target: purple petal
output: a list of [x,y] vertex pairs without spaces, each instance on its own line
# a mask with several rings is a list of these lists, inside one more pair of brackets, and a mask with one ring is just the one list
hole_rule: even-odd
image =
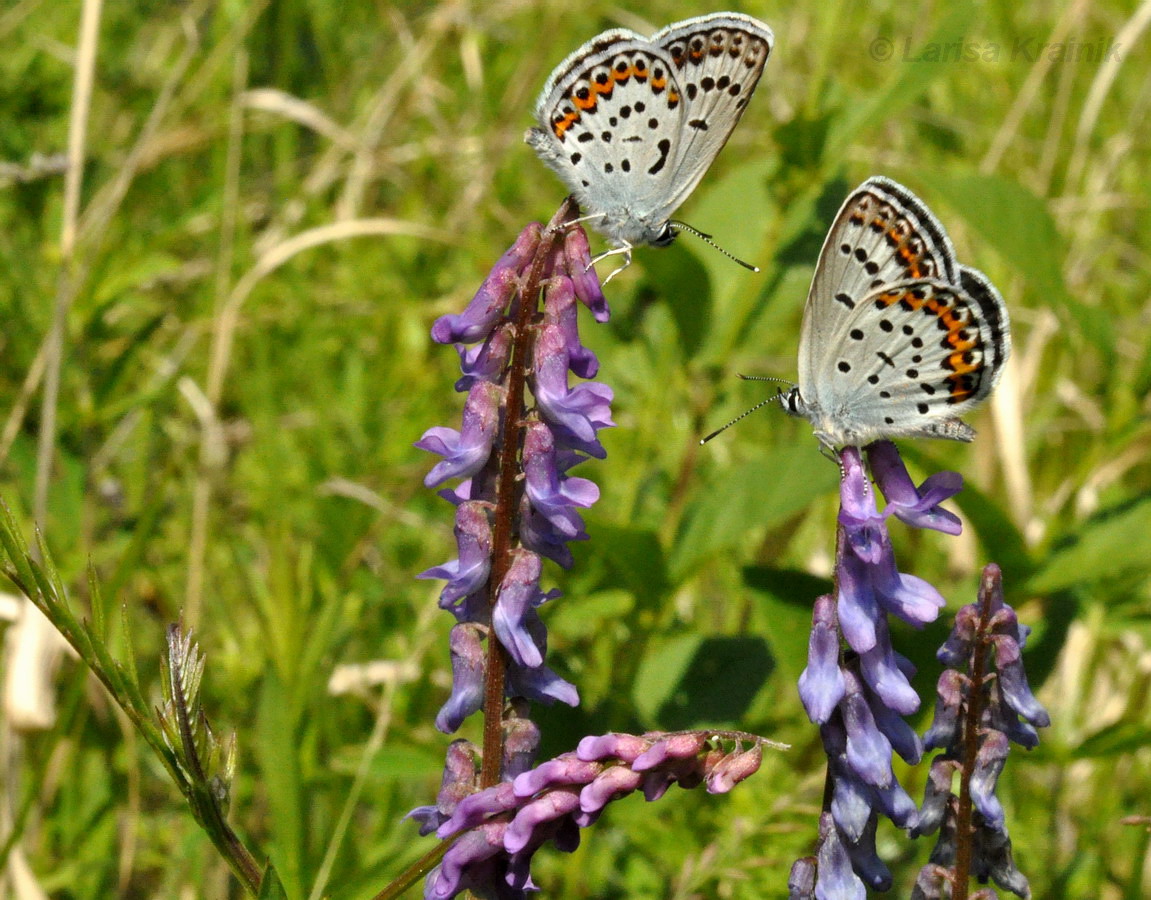
[[887,707],[903,715],[909,715],[919,710],[920,698],[898,666],[885,620],[881,620],[877,627],[877,640],[874,648],[859,655],[860,672],[866,682]]
[[451,818],[437,830],[437,837],[442,840],[460,832],[474,828],[493,816],[513,809],[520,803],[508,781],[472,794],[462,799],[457,806]]
[[837,611],[839,625],[844,638],[850,647],[861,654],[874,647],[877,639],[875,622],[880,615],[872,582],[872,568],[847,551],[841,553],[837,566],[837,577],[839,587]]
[[508,671],[509,695],[520,696],[549,705],[557,701],[573,707],[579,706],[579,695],[575,686],[561,678],[547,666],[527,669],[513,666]]
[[747,750],[733,752],[723,757],[708,773],[705,778],[706,790],[710,793],[725,793],[731,791],[734,786],[752,775],[761,767],[763,756],[762,744],[757,743]]
[[492,624],[496,635],[515,663],[529,669],[539,667],[543,662],[542,650],[529,630],[529,625],[534,624],[538,617],[535,613],[536,607],[543,602],[544,596],[539,586],[542,564],[539,556],[529,551],[521,550],[516,552],[499,590],[496,603],[492,611]]
[[1016,640],[1005,635],[994,635],[992,639],[995,649],[995,655],[1001,692],[1007,705],[1032,725],[1038,727],[1046,727],[1050,725],[1050,715],[1034,696],[1029,686],[1023,664],[1019,645]]
[[911,830],[911,836],[916,837],[935,833],[943,823],[952,794],[951,789],[953,774],[959,769],[959,763],[940,755],[931,763],[925,787],[924,801],[915,824]]
[[806,857],[796,860],[793,864],[788,876],[788,900],[814,900],[815,895],[816,863],[816,857]]
[[834,604],[830,597],[826,595],[816,600],[812,630],[809,637],[809,650],[808,663],[800,676],[798,684],[800,697],[811,721],[821,725],[826,722],[844,695],[845,689],[844,678],[839,666],[839,639],[835,624]]
[[831,808],[831,812],[838,827],[849,840],[858,840],[872,815],[874,795],[873,790],[849,771],[840,770],[835,777]]
[[606,768],[589,784],[580,792],[580,809],[587,816],[598,813],[610,802],[614,799],[632,792],[639,788],[644,778],[642,774],[633,771],[626,766],[619,765]]
[[937,697],[932,724],[924,736],[925,749],[939,749],[951,746],[959,737],[959,715],[967,681],[966,676],[952,669],[946,669],[940,676],[937,682]]
[[597,458],[607,455],[595,436],[600,428],[615,426],[610,414],[610,404],[614,394],[608,386],[597,382],[584,382],[569,390],[568,383],[569,354],[564,333],[557,326],[544,324],[536,336],[532,386],[542,416],[555,427],[557,440],[561,441],[568,447],[585,452]]
[[512,781],[521,774],[530,770],[534,764],[541,737],[540,727],[531,719],[515,717],[506,719],[503,724],[504,736],[504,755],[502,775],[505,780]]
[[446,457],[436,464],[424,479],[425,487],[434,487],[451,478],[464,478],[473,476],[482,469],[490,455],[494,439],[499,429],[501,408],[505,400],[505,392],[500,386],[484,382],[476,382],[470,391],[465,405],[461,432],[441,426],[430,428],[414,446]]
[[541,239],[542,229],[539,223],[532,223],[523,230],[513,245],[497,262],[463,313],[456,315],[445,315],[436,320],[432,329],[432,339],[439,343],[471,343],[485,338],[502,315],[519,282],[519,277],[533,259]]
[[596,321],[602,323],[608,321],[610,312],[597,275],[591,263],[590,250],[586,233],[580,225],[568,229],[565,236],[564,247],[565,268],[572,281],[575,295],[592,313]]
[[850,859],[842,843],[829,813],[824,813],[821,817],[820,831],[821,839],[818,855],[817,881],[815,891],[816,900],[866,900],[866,888],[853,871]]
[[522,806],[513,819],[504,836],[504,848],[511,853],[516,853],[528,845],[531,841],[536,828],[571,813],[579,808],[579,791],[573,788],[558,788],[550,791],[544,795]]
[[509,322],[497,327],[487,339],[481,344],[470,347],[457,343],[462,375],[455,383],[455,388],[458,392],[469,391],[476,381],[499,382],[510,358],[513,341],[514,330]]
[[419,573],[418,578],[445,578],[449,581],[441,593],[441,605],[447,608],[463,598],[481,589],[486,584],[490,570],[492,537],[487,504],[480,501],[465,501],[457,508],[454,529],[459,557],[444,564]]
[[533,769],[520,775],[514,780],[513,785],[516,795],[521,798],[526,798],[547,789],[562,786],[585,785],[590,783],[602,772],[602,766],[598,763],[581,760],[572,755],[565,754],[548,761]]
[[1002,805],[995,794],[998,778],[1005,764],[1009,748],[1007,736],[998,731],[989,731],[985,736],[977,752],[974,770],[970,782],[971,797],[974,804],[987,822],[994,828],[1001,831],[1004,827],[1005,815]]
[[570,278],[564,275],[556,275],[547,284],[544,306],[545,321],[556,325],[563,331],[569,355],[569,366],[572,372],[582,378],[594,378],[600,366],[594,352],[583,346],[579,338],[576,299],[573,284]]
[[591,761],[613,759],[630,764],[645,752],[652,745],[650,740],[630,734],[610,733],[599,736],[587,736],[578,743],[576,754],[581,759]]
[[693,732],[682,734],[676,734],[658,740],[645,752],[632,762],[633,771],[642,772],[658,767],[669,760],[681,760],[694,758],[703,750],[707,743],[707,735],[701,732]]
[[492,868],[483,864],[503,851],[502,835],[506,825],[501,824],[498,828],[481,828],[468,833],[455,842],[445,854],[439,866],[429,874],[425,886],[424,900],[447,900],[466,890],[482,886],[491,877]]
[[892,748],[890,743],[877,727],[871,710],[861,690],[852,688],[849,678],[847,694],[840,705],[847,734],[846,759],[852,769],[865,783],[879,787],[889,786],[893,778],[891,763]]
[[443,733],[454,733],[468,716],[479,710],[483,704],[484,692],[485,650],[483,640],[484,630],[481,626],[466,623],[453,626],[450,635],[450,647],[453,682],[451,695],[437,715],[435,722],[436,728]]

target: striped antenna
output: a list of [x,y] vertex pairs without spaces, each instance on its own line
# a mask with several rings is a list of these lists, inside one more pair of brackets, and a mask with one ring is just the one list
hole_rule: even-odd
[[714,242],[712,239],[712,235],[701,232],[691,226],[679,221],[672,220],[667,223],[670,228],[681,231],[685,231],[695,236],[730,259],[747,269],[754,272],[761,272],[758,267],[740,259]]
[[[775,396],[765,399],[700,440],[700,445],[703,445],[730,427],[768,404],[775,402],[781,402],[785,394],[780,389]],[[767,376],[750,376],[739,374],[738,377],[744,380],[776,382],[793,386],[793,383],[784,379]]]

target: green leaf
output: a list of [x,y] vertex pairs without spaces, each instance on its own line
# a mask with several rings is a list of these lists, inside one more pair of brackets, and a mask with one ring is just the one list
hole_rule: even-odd
[[639,289],[638,303],[650,303],[660,300],[666,304],[676,325],[679,345],[686,360],[694,357],[703,343],[711,325],[712,299],[710,281],[707,271],[695,254],[679,246],[665,252],[649,253],[644,260],[644,280]]
[[1067,546],[1054,552],[1027,585],[1029,592],[1044,594],[1109,577],[1140,571],[1147,572],[1151,565],[1151,498],[1146,496],[1120,508],[1104,511],[1082,526],[1077,537]]
[[652,531],[597,523],[594,530],[597,553],[605,563],[611,575],[611,579],[604,587],[621,587],[637,597],[664,596],[670,589],[671,583],[668,575],[666,559],[657,534]]
[[1130,721],[1122,721],[1105,727],[1084,739],[1074,751],[1074,757],[1079,759],[1088,758],[1111,757],[1139,751],[1151,744],[1151,729],[1142,723]]
[[764,455],[731,468],[717,475],[685,514],[685,524],[676,542],[676,551],[673,555],[673,577],[677,580],[703,560],[744,543],[749,535],[777,525],[804,509],[814,498],[834,489],[839,481],[835,467],[814,450],[812,438],[804,434],[802,451],[794,443],[773,448]]
[[832,581],[799,571],[775,569],[764,567],[746,567],[743,571],[743,579],[746,586],[756,593],[763,619],[769,623],[766,635],[778,664],[791,683],[795,681],[807,663],[809,633],[811,629],[812,609],[815,599],[832,590]]
[[287,894],[270,860],[262,873],[258,896],[258,900],[287,900]]
[[1114,353],[1115,339],[1110,314],[1104,309],[1085,305],[1069,293],[1061,274],[1065,252],[1064,243],[1044,201],[1014,180],[997,175],[969,174],[956,175],[934,174],[931,181],[932,190],[942,195],[954,209],[989,246],[996,249],[1007,263],[1016,269],[1048,303],[1057,304],[1066,309],[1078,328],[1106,358],[1110,358]]
[[759,637],[719,636],[710,637],[686,636],[669,642],[648,655],[642,663],[635,683],[634,702],[645,720],[669,730],[736,724],[742,719],[755,696],[771,674],[775,664],[765,641]]

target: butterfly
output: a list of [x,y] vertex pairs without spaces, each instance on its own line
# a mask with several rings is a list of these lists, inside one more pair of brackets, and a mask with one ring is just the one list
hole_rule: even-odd
[[804,310],[799,352],[799,384],[783,394],[780,402],[789,413],[807,419],[826,447],[862,446],[881,438],[931,437],[971,442],[976,432],[959,418],[985,400],[999,381],[1011,350],[1010,321],[1003,299],[984,274],[957,262],[952,244],[937,219],[913,192],[886,177],[871,177],[850,194],[834,220],[820,254]]
[[731,12],[705,15],[670,25],[648,38],[621,28],[601,33],[570,55],[552,72],[536,104],[535,116],[540,126],[529,129],[524,138],[544,163],[554,170],[571,191],[590,223],[614,245],[608,253],[624,253],[624,267],[630,264],[632,248],[639,245],[665,246],[673,242],[677,229],[693,230],[668,219],[698,184],[736,126],[757,85],[774,43],[770,27],[748,16]]

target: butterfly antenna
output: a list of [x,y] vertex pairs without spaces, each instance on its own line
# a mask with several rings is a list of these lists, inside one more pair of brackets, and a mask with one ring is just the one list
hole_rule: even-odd
[[[701,445],[706,443],[730,427],[768,404],[775,402],[783,402],[785,394],[781,389],[777,394],[758,403],[723,426],[700,440]],[[768,376],[753,376],[738,374],[742,380],[775,382],[793,386],[793,383],[785,379]]]
[[747,269],[754,272],[760,272],[759,267],[740,259],[714,242],[711,235],[702,232],[685,223],[678,221],[669,221],[668,225],[673,229],[690,233],[721,253],[728,258]]

